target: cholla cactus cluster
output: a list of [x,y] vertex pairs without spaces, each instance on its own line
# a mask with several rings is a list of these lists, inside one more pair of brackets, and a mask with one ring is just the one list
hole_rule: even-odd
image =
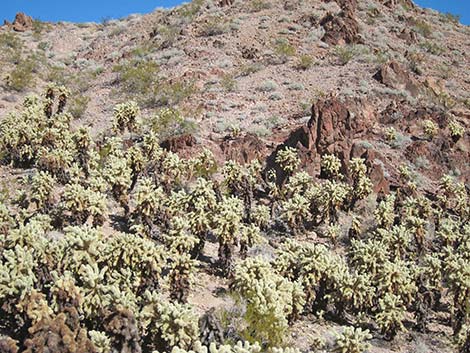
[[239,295],[240,300],[246,302],[246,312],[245,317],[248,327],[245,334],[253,340],[265,341],[268,340],[273,344],[281,343],[287,331],[289,322],[302,312],[305,298],[303,289],[300,283],[290,281],[280,275],[275,273],[269,263],[259,258],[251,258],[245,260],[237,266],[232,285],[232,289]]
[[455,120],[452,120],[449,124],[448,126],[450,133],[451,136],[454,141],[456,141],[463,137],[465,133],[465,129],[460,123]]
[[428,119],[423,122],[423,131],[425,135],[428,139],[432,139],[438,132],[438,127],[436,123],[434,123],[434,121]]
[[[0,145],[4,162],[23,174],[21,192],[0,202],[0,325],[2,333],[0,345],[31,351],[59,351],[58,346],[77,352],[246,352],[299,353],[295,348],[285,348],[291,325],[300,318],[336,319],[352,325],[339,333],[332,350],[355,353],[367,350],[370,332],[389,340],[407,330],[425,330],[435,311],[448,318],[462,353],[469,346],[470,254],[469,198],[465,184],[447,175],[441,179],[436,198],[428,198],[417,186],[409,187],[413,180],[409,169],[400,168],[402,187],[386,196],[375,195],[369,175],[370,164],[362,159],[341,160],[335,155],[322,156],[319,178],[300,170],[300,157],[295,149],[287,147],[276,152],[275,167],[267,171],[259,161],[242,164],[231,160],[218,167],[213,154],[206,149],[186,159],[161,147],[161,136],[153,118],[148,126],[138,120],[139,108],[132,102],[116,106],[113,132],[93,137],[88,129],[72,126],[66,105],[68,93],[64,88],[49,86],[44,97],[26,97],[22,111],[8,116],[0,122]],[[199,313],[202,307],[194,308],[194,294],[213,276],[225,277],[223,284],[235,300],[233,323],[218,326],[217,335],[207,335],[207,324],[200,335]],[[181,115],[172,110],[161,110],[158,121],[169,125]],[[233,346],[225,342],[243,340]]]
[[285,147],[285,148],[278,151],[276,157],[276,162],[281,168],[281,169],[287,173],[291,173],[295,171],[297,169],[300,164],[300,160],[295,149],[291,147]]
[[346,327],[342,332],[337,334],[336,341],[336,345],[335,352],[346,353],[361,353],[367,351],[371,345],[366,342],[372,338],[368,330],[363,330],[360,328]]

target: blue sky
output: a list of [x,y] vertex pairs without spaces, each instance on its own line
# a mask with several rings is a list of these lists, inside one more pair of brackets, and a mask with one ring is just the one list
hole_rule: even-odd
[[[75,0],[1,0],[0,9],[0,21],[4,19],[12,20],[16,12],[24,12],[36,18],[46,21],[62,21],[83,22],[94,21],[98,22],[107,18],[119,18],[134,13],[147,13],[158,7],[171,7],[183,2],[182,0]],[[420,6],[434,8],[442,12],[449,12],[460,15],[463,23],[470,24],[470,0],[415,0]]]

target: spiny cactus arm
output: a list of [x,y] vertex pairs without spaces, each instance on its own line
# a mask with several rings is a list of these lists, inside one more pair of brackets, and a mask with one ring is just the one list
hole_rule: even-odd
[[366,351],[370,348],[370,344],[366,341],[372,339],[372,335],[370,334],[369,330],[364,330],[360,328],[349,327],[345,327],[342,332],[336,333],[336,347],[334,348],[334,352],[347,353],[362,353]]
[[275,161],[285,172],[290,173],[297,169],[300,164],[300,160],[298,156],[297,150],[294,148],[286,146],[285,148],[278,151],[276,157]]
[[330,154],[326,154],[322,156],[321,163],[322,174],[326,177],[329,178],[336,179],[340,176],[341,162],[339,158],[334,155]]

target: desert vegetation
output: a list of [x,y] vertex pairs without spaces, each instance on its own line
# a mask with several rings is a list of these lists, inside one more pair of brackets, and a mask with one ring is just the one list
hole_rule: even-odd
[[60,352],[287,353],[470,352],[470,266],[469,139],[468,30],[456,17],[418,8],[410,1],[361,0],[357,1],[196,0],[178,7],[94,24],[45,23],[35,19],[22,33],[11,23],[0,27],[0,339],[0,352]]
[[[348,177],[341,172],[341,161],[333,154],[322,156],[320,179],[315,180],[301,169],[297,149],[288,147],[278,151],[274,162],[287,175],[283,180],[256,160],[244,166],[232,160],[218,166],[211,151],[205,150],[186,160],[160,146],[161,133],[142,119],[138,105],[134,101],[121,104],[114,109],[114,126],[111,132],[92,138],[85,127],[71,127],[71,117],[67,111],[68,89],[49,85],[43,97],[27,96],[21,109],[1,121],[0,138],[3,164],[32,171],[23,180],[22,192],[1,202],[1,282],[0,282],[2,342],[13,350],[32,351],[45,348],[55,351],[73,346],[82,352],[200,350],[208,343],[214,349],[256,352],[267,349],[279,353],[289,342],[286,338],[289,325],[307,315],[345,320],[351,325],[339,333],[332,349],[341,352],[364,352],[372,334],[391,341],[407,330],[426,332],[430,314],[440,312],[446,316],[462,352],[469,340],[468,283],[469,201],[465,186],[444,175],[436,199],[431,200],[414,188],[404,187],[378,201],[374,215],[362,214],[357,206],[371,195],[372,187],[364,160],[356,158],[349,160]],[[198,315],[188,301],[198,276],[204,270],[205,246],[210,237],[214,236],[219,250],[214,270],[229,281],[231,294],[242,311],[234,331],[229,336],[222,326],[221,341],[201,342]],[[272,259],[251,254],[250,249],[269,240],[276,252]],[[305,242],[304,235],[313,232],[324,240],[320,243]],[[450,126],[452,137],[461,135],[459,128]],[[434,126],[424,125],[428,136],[433,136]],[[344,225],[344,217],[353,217],[350,226]],[[403,168],[402,176],[406,181],[411,175]]]

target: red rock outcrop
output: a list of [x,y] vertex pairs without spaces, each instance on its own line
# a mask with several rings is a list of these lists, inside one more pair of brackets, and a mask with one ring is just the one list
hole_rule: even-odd
[[223,7],[226,6],[231,6],[234,2],[234,0],[222,0],[219,2],[219,6]]
[[184,150],[185,150],[196,145],[196,140],[194,136],[190,134],[186,134],[184,135],[183,135],[171,137],[167,139],[161,143],[161,147],[166,149],[172,152],[178,152]]
[[382,65],[378,71],[373,77],[375,79],[379,82],[391,88],[403,90],[407,90],[413,95],[417,95],[419,92],[418,82],[413,78],[412,74],[403,68],[398,62],[394,61],[390,61],[389,63]]
[[311,174],[317,174],[319,170],[319,157],[325,154],[334,154],[341,159],[343,166],[343,172],[347,174],[348,161],[353,157],[360,157],[364,158],[374,185],[374,191],[389,192],[389,183],[385,178],[381,164],[376,161],[378,156],[373,149],[364,147],[357,141],[366,135],[376,120],[376,114],[374,109],[364,101],[358,100],[343,101],[336,97],[331,97],[320,101],[312,106],[312,115],[308,123],[291,132],[288,136],[267,159],[268,169],[273,168],[277,170],[278,176],[281,182],[285,176],[280,170],[276,169],[275,158],[277,151],[287,146],[297,148],[304,169]]
[[398,38],[399,38],[406,41],[407,44],[413,44],[418,42],[418,37],[417,33],[413,30],[408,28],[405,28],[399,33]]
[[336,97],[333,98],[321,100],[312,106],[312,116],[307,126],[311,134],[313,143],[318,154],[322,155],[326,153],[331,153],[349,158],[353,140],[362,137],[376,120],[374,109],[366,103],[360,100],[346,101],[342,101]]
[[14,30],[18,32],[24,32],[33,28],[33,18],[23,13],[17,13],[14,21],[12,24],[13,31]]
[[409,0],[383,0],[383,4],[388,7],[390,8],[394,8],[399,5],[405,6],[406,7],[410,9],[414,9],[415,7],[413,1]]
[[320,25],[325,29],[325,33],[322,39],[325,42],[331,45],[338,45],[360,43],[361,39],[359,33],[359,26],[354,16],[354,12],[348,7],[337,15],[329,13],[320,21]]
[[268,153],[266,146],[256,135],[252,134],[247,134],[239,138],[232,138],[223,140],[220,145],[224,158],[227,160],[231,159],[243,164],[248,163],[255,159],[263,160]]

